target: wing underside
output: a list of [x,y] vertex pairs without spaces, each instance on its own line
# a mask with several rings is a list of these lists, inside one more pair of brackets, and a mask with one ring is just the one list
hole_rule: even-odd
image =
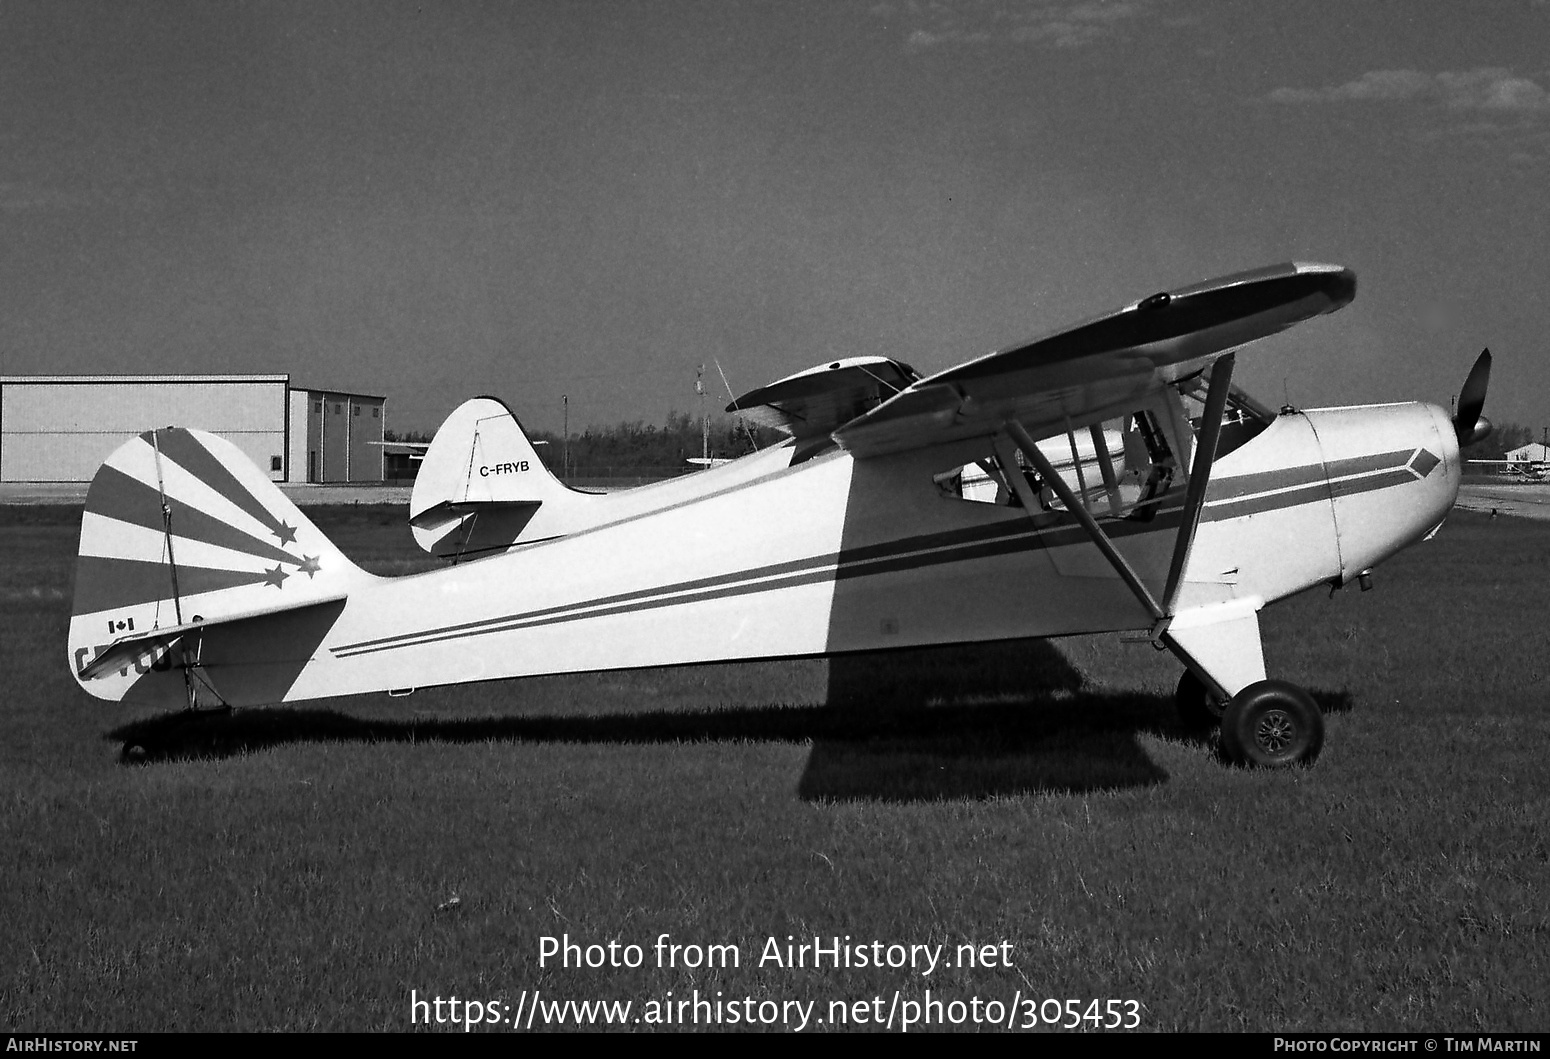
[[833,431],[834,440],[859,458],[993,435],[1015,420],[1035,438],[1085,425],[1142,401],[1150,394],[1198,374],[1219,357],[1243,345],[1344,306],[1355,296],[1355,274],[1334,265],[1287,263],[1162,292],[1107,315],[1032,341],[1017,344],[916,382]]

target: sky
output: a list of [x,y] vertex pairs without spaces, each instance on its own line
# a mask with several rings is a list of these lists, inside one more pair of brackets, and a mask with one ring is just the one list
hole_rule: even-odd
[[567,397],[571,429],[699,411],[695,375],[704,364],[713,411],[737,393],[842,355],[893,355],[928,373],[1197,280],[1289,260],[1335,262],[1358,272],[1351,306],[1248,348],[1235,379],[1268,402],[1314,406],[1421,398],[1447,405],[1482,346],[1496,355],[1487,415],[1541,429],[1550,418],[1550,0],[1081,0],[837,0],[447,3],[173,3],[0,0],[0,373],[290,373],[294,385],[386,395],[390,429],[430,431],[467,396],[500,396],[531,429],[559,430]]

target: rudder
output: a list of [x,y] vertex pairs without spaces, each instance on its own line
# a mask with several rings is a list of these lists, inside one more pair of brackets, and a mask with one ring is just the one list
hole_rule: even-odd
[[[197,665],[205,630],[234,622],[341,602],[354,587],[376,579],[355,566],[232,444],[204,431],[171,427],[143,433],[117,449],[97,472],[90,487],[82,519],[69,640],[71,672],[88,692],[101,699],[168,703]],[[281,653],[311,652],[297,644],[280,646]],[[162,673],[176,680],[146,679]]]

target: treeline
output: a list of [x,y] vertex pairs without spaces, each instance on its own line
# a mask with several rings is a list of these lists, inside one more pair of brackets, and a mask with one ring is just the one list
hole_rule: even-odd
[[[670,412],[662,427],[642,421],[622,422],[610,427],[592,426],[570,437],[568,476],[562,472],[567,450],[560,432],[534,431],[532,435],[542,460],[555,475],[573,478],[671,477],[694,469],[688,460],[702,456],[702,421],[686,412]],[[786,435],[723,415],[709,419],[709,456],[714,459],[733,459],[778,442]]]
[[[534,442],[548,442],[537,447],[539,456],[554,474],[574,478],[664,478],[694,470],[688,460],[700,458],[703,446],[699,419],[686,412],[669,412],[662,427],[639,420],[607,427],[592,426],[570,438],[570,474],[563,474],[567,446],[561,433],[539,430],[532,433]],[[734,459],[778,442],[786,435],[749,424],[728,416],[716,416],[710,420],[710,455],[712,459]]]
[[[701,421],[685,412],[670,412],[663,427],[637,420],[608,427],[593,426],[571,436],[569,448],[569,478],[610,477],[671,477],[695,469],[688,461],[702,456],[703,443]],[[782,441],[785,434],[720,414],[709,420],[709,456],[713,459],[733,459]],[[546,467],[560,477],[567,450],[560,432],[536,430],[528,434]],[[433,436],[421,431],[386,432],[387,441],[429,442]]]
[[1484,440],[1464,447],[1461,453],[1463,460],[1503,460],[1506,453],[1530,443],[1542,439],[1529,427],[1510,422],[1495,424],[1492,434]]

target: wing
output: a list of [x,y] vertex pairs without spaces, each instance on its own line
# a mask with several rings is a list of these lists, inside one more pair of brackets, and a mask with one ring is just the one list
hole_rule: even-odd
[[814,367],[744,394],[727,406],[726,411],[739,414],[755,423],[791,434],[799,441],[829,434],[900,393],[921,377],[904,363],[876,355],[843,359]]
[[1280,332],[1297,322],[1338,309],[1353,300],[1356,283],[1354,272],[1334,265],[1290,263],[1233,275],[1158,294],[1104,316],[1042,338],[1003,349],[917,382],[834,431],[834,440],[860,458],[993,434],[1008,420],[1016,420],[1037,438],[1145,395],[1151,391],[1196,374],[1221,355],[1245,343]]

